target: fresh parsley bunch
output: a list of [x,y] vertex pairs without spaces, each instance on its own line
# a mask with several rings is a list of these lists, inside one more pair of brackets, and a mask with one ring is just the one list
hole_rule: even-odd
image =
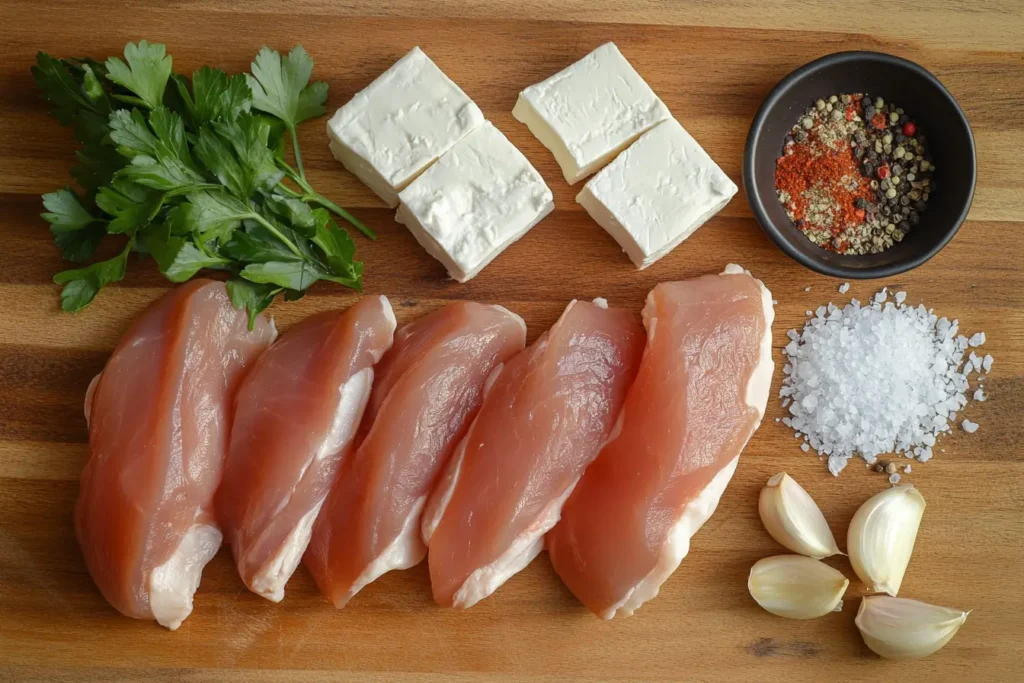
[[[375,235],[358,220],[314,190],[307,181],[296,135],[297,124],[324,113],[328,87],[325,82],[309,82],[314,62],[300,45],[285,58],[264,46],[251,64],[252,73],[232,75],[202,66],[190,80],[172,72],[172,60],[162,44],[143,42],[127,44],[123,59],[112,57],[102,64],[90,59],[56,59],[40,51],[32,74],[61,125],[72,125],[82,146],[72,175],[86,193],[66,188],[43,196],[43,215],[64,258],[76,262],[88,261],[106,235],[124,235],[124,248],[116,257],[56,274],[54,281],[63,285],[60,302],[64,311],[77,311],[89,304],[103,286],[123,278],[131,251],[153,257],[162,273],[173,282],[184,282],[204,268],[229,272],[228,289],[235,307],[248,309],[251,322],[282,291],[287,300],[297,299],[317,280],[329,280],[359,290],[363,263],[354,260],[355,243],[330,217],[334,213],[371,238]],[[295,168],[285,160],[286,133],[293,143]]]

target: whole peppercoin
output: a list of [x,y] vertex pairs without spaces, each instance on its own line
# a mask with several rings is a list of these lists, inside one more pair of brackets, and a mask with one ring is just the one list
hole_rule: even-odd
[[903,134],[909,137],[915,136],[916,131],[916,125],[912,122],[907,121],[903,125]]

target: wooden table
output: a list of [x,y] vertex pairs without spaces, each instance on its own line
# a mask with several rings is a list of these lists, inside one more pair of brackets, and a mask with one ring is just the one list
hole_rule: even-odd
[[[48,681],[363,681],[908,680],[961,681],[1020,680],[1024,675],[1024,457],[1024,270],[1024,12],[1015,0],[1001,2],[817,6],[787,0],[765,9],[745,0],[718,3],[592,0],[422,3],[356,1],[87,3],[70,0],[1,0],[0,5],[0,296],[6,321],[0,328],[0,679]],[[225,551],[207,567],[193,614],[177,632],[119,616],[99,595],[85,569],[71,530],[77,480],[87,453],[82,394],[133,316],[168,287],[151,262],[133,264],[124,282],[77,315],[60,314],[51,275],[63,267],[41,218],[39,195],[68,183],[73,137],[48,117],[28,74],[35,52],[105,58],[139,37],[166,43],[179,73],[207,64],[240,72],[263,43],[284,51],[301,41],[317,61],[314,77],[328,81],[332,111],[414,45],[420,44],[540,170],[555,194],[556,211],[467,285],[454,284],[371,193],[330,158],[321,120],[302,127],[301,140],[314,185],[382,233],[376,244],[359,238],[367,291],[390,295],[404,321],[455,298],[499,302],[524,315],[532,338],[552,323],[569,299],[606,296],[613,304],[638,308],[655,282],[718,271],[728,262],[739,262],[765,281],[777,298],[776,359],[786,330],[800,324],[805,310],[840,299],[838,281],[810,273],[784,256],[758,229],[742,196],[666,258],[640,274],[578,206],[549,153],[509,114],[519,90],[564,67],[604,41],[613,40],[695,137],[738,183],[746,128],[763,96],[789,70],[824,53],[866,47],[902,55],[931,68],[958,98],[973,125],[978,149],[978,189],[969,221],[942,254],[912,273],[878,282],[854,284],[848,295],[864,298],[881,285],[902,289],[972,331],[985,330],[996,365],[987,386],[992,399],[966,409],[980,431],[943,436],[935,458],[905,478],[921,488],[929,504],[901,595],[975,610],[960,633],[939,655],[914,663],[885,663],[865,649],[852,623],[863,587],[854,580],[843,612],[806,623],[775,618],[755,605],[744,585],[753,562],[781,551],[759,525],[756,494],[769,475],[785,468],[817,498],[840,540],[857,505],[885,485],[882,477],[853,465],[836,480],[773,419],[783,413],[775,398],[717,511],[659,597],[632,617],[603,623],[580,606],[541,557],[492,597],[465,613],[441,609],[432,604],[425,567],[387,575],[338,612],[321,599],[304,569],[293,577],[284,604],[274,605],[245,591]],[[283,328],[314,311],[348,306],[355,296],[338,285],[317,286],[305,300],[270,309]],[[828,561],[853,577],[845,557]]]

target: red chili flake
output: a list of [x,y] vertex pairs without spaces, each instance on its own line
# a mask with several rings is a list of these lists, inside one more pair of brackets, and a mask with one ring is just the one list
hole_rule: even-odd
[[886,127],[886,118],[884,114],[880,113],[876,113],[871,120],[871,125],[875,128],[880,130]]
[[914,136],[916,132],[916,125],[912,122],[906,122],[903,127],[903,134],[908,137]]
[[[858,163],[850,147],[834,148],[818,144],[813,133],[808,141],[790,146],[792,153],[777,158],[775,181],[776,190],[789,194],[793,220],[801,230],[828,230],[834,235],[839,235],[845,228],[857,226],[864,220],[864,211],[855,207],[854,201],[858,199],[871,200],[873,195],[867,180],[861,175]],[[810,204],[805,194],[812,189],[822,191],[830,197],[837,208],[831,226],[809,225],[805,218]],[[831,242],[823,247],[843,254],[850,247],[845,241],[837,246]],[[852,191],[847,186],[851,179],[856,179]]]
[[883,165],[878,168],[877,173],[879,179],[887,179],[890,175],[890,167],[887,165]]
[[845,119],[848,121],[852,121],[856,113],[855,107],[851,104],[846,107],[845,112]]

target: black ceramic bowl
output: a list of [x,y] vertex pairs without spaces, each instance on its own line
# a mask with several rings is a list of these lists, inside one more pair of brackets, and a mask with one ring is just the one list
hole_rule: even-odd
[[[870,52],[842,52],[822,57],[790,73],[768,95],[751,125],[745,148],[743,181],[750,206],[763,229],[786,254],[814,271],[841,278],[874,278],[892,276],[923,264],[951,240],[965,219],[972,202],[976,179],[975,145],[969,123],[954,98],[931,73],[913,62],[886,54]],[[818,99],[841,93],[868,93],[900,106],[926,136],[935,167],[933,182],[937,185],[918,224],[903,241],[881,253],[857,256],[837,254],[818,247],[793,225],[777,198],[774,188],[775,163],[782,152],[785,136],[805,110]]]

